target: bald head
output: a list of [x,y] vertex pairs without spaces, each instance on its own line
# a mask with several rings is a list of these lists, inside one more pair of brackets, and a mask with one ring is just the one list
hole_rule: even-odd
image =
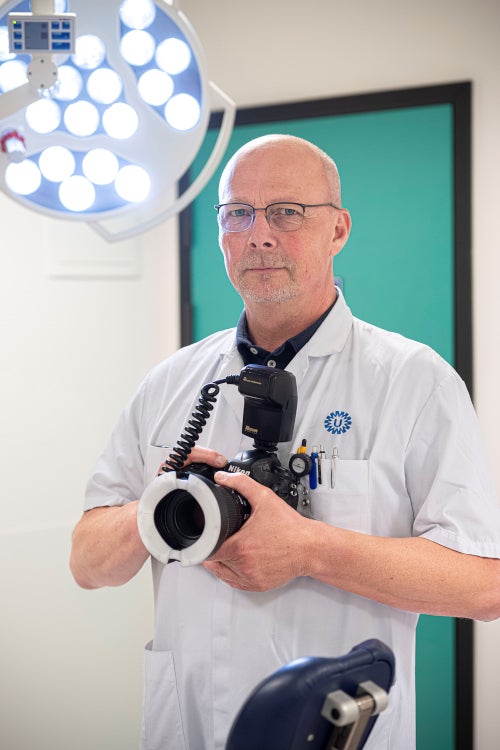
[[291,163],[295,163],[299,172],[306,156],[308,164],[316,163],[326,182],[329,194],[328,199],[337,206],[341,206],[341,191],[339,174],[335,163],[328,154],[307,140],[292,135],[276,134],[270,134],[251,140],[243,146],[231,157],[223,171],[219,185],[219,199],[223,201],[235,169],[239,164],[244,163],[247,159],[261,155],[265,158],[274,154],[279,153]]

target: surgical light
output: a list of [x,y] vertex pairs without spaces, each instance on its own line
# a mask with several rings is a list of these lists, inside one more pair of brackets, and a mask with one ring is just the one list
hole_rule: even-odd
[[[0,0],[0,132],[9,134],[0,151],[0,188],[23,205],[56,217],[85,221],[109,241],[124,239],[150,228],[186,207],[212,176],[228,144],[235,113],[235,104],[206,77],[202,48],[191,26],[176,5],[163,0],[107,0],[104,14],[102,0],[22,0]],[[182,176],[189,169],[205,138],[211,111],[222,110],[222,122],[213,151],[190,187],[175,199],[171,197]],[[8,51],[8,16],[18,18],[18,44],[24,45],[22,55]],[[43,33],[47,27],[49,54],[41,55],[31,39],[45,45]],[[74,24],[75,36],[70,50],[68,24]],[[25,156],[24,163],[11,163]],[[25,46],[33,44],[28,55]],[[50,78],[50,65],[56,72]]]

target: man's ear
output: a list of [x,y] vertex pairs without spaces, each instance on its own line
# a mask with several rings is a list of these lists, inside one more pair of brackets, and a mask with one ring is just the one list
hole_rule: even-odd
[[332,258],[340,252],[347,241],[350,233],[352,223],[349,211],[345,208],[337,209],[337,220],[335,225],[334,234],[332,238],[331,249],[331,254]]

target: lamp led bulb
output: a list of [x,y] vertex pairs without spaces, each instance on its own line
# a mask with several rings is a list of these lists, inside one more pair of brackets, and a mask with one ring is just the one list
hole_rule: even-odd
[[11,191],[19,195],[26,196],[32,194],[40,187],[41,181],[41,174],[37,165],[31,159],[26,159],[19,163],[11,163],[7,166],[5,174],[5,180],[8,187]]
[[106,109],[103,114],[102,119],[103,126],[106,132],[111,137],[120,140],[124,140],[131,137],[137,130],[139,119],[136,111],[128,104],[117,102]]
[[59,189],[59,198],[63,206],[68,210],[74,212],[80,212],[88,210],[93,204],[95,200],[95,189],[92,183],[85,177],[78,175],[74,175],[61,182]]
[[101,39],[95,35],[88,34],[77,37],[75,45],[75,54],[71,57],[76,66],[86,70],[92,70],[97,68],[101,65],[105,58],[106,53],[105,46]]
[[58,79],[52,90],[52,96],[58,100],[67,101],[75,100],[81,93],[83,86],[83,80],[81,75],[77,69],[70,65],[62,65],[58,67]]
[[9,35],[7,26],[0,26],[0,62],[11,60],[15,58],[15,54],[9,51]]
[[161,42],[157,48],[155,57],[157,65],[168,74],[173,75],[179,74],[188,68],[191,61],[191,51],[187,44],[180,39],[171,37]]
[[142,74],[139,79],[137,84],[139,93],[142,99],[148,104],[155,106],[160,106],[165,104],[172,95],[174,90],[174,83],[170,75],[159,69],[150,69]]
[[129,165],[120,169],[115,180],[115,189],[119,196],[128,202],[137,203],[144,201],[148,197],[151,186],[151,180],[146,170],[141,167],[134,165]]
[[201,115],[200,103],[192,96],[188,94],[179,94],[174,96],[167,102],[164,112],[167,123],[176,130],[185,131],[195,127],[199,120]]
[[26,120],[30,128],[37,133],[42,134],[47,134],[53,132],[59,125],[61,121],[61,111],[57,102],[52,99],[43,98],[28,106],[25,113]]
[[144,29],[150,26],[154,21],[156,14],[156,7],[152,0],[125,0],[121,4],[119,12],[122,22],[131,29]]
[[46,179],[52,182],[61,182],[69,177],[73,174],[75,167],[75,160],[71,151],[65,147],[59,146],[51,146],[42,151],[39,158],[39,167],[42,174]]
[[130,65],[139,67],[145,65],[150,62],[154,55],[156,46],[155,39],[149,32],[142,30],[133,30],[126,33],[122,38],[120,44],[120,52],[123,57]]
[[89,136],[94,134],[99,126],[100,118],[97,108],[90,102],[84,100],[80,100],[69,105],[66,109],[64,115],[64,123],[69,132],[76,136],[83,137]]
[[99,68],[91,73],[87,82],[87,91],[90,97],[99,103],[106,104],[110,104],[118,99],[121,94],[123,86],[122,81],[118,73],[110,68]]
[[117,156],[107,149],[101,148],[96,148],[89,151],[83,159],[82,168],[85,176],[92,182],[97,185],[105,185],[110,184],[114,181],[119,169],[119,162]]
[[15,59],[13,60],[9,60],[3,63],[0,68],[0,90],[5,93],[18,87],[28,82],[27,71],[27,64],[20,60]]

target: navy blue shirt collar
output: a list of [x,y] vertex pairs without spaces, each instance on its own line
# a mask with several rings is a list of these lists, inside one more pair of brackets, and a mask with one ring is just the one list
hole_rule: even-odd
[[236,334],[236,342],[238,350],[243,359],[245,365],[250,364],[258,364],[285,369],[293,358],[310,339],[325,319],[335,304],[335,301],[313,324],[295,336],[287,340],[271,353],[253,343],[249,337],[245,311],[242,312],[237,325]]

